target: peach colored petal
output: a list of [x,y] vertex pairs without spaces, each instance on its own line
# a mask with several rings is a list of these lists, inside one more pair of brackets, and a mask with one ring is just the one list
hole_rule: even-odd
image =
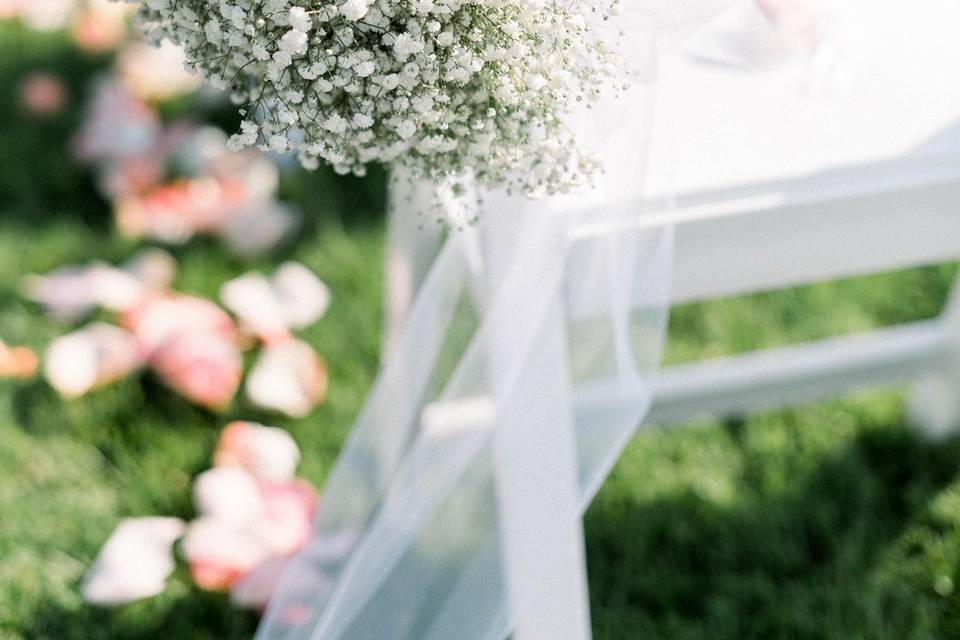
[[258,533],[267,543],[273,551],[283,554],[293,553],[300,549],[308,539],[317,503],[317,493],[310,484],[300,479],[284,483],[263,483],[261,487],[265,508],[265,518],[259,522]]
[[214,464],[218,466],[240,466],[259,480],[277,482],[288,481],[292,479],[300,459],[300,451],[292,437],[284,430],[265,426],[255,423],[238,421],[230,424],[222,431],[214,455]]
[[161,46],[156,47],[143,43],[133,43],[123,48],[118,57],[117,68],[125,86],[137,97],[147,100],[162,100],[193,91],[199,86],[199,78],[187,72],[184,68],[185,57],[181,48],[165,40]]
[[0,340],[0,378],[7,378],[26,379],[32,377],[35,373],[38,367],[38,359],[36,354],[30,349],[26,347],[11,347],[6,345]]
[[304,328],[317,322],[328,310],[331,300],[331,293],[326,284],[304,265],[296,262],[286,262],[278,268],[272,279],[274,289],[284,315],[291,328]]
[[167,579],[175,567],[172,551],[173,543],[184,534],[185,523],[177,518],[147,517],[123,520],[105,543],[85,577],[81,589],[82,595],[87,602],[103,606],[114,606],[157,595],[163,591]]
[[135,334],[145,352],[149,355],[161,345],[175,335],[181,333],[195,333],[212,334],[227,342],[235,342],[237,338],[234,322],[226,312],[212,302],[195,296],[171,294],[149,298],[122,315],[122,324]]
[[93,389],[114,381],[131,372],[142,364],[135,338],[124,329],[103,323],[94,323],[79,330],[56,339],[48,347],[44,357],[44,370],[48,382],[64,397],[72,398],[81,396]]
[[245,575],[233,582],[230,591],[231,602],[237,606],[260,610],[265,609],[289,561],[289,555],[275,554],[261,562]]
[[31,113],[38,116],[53,116],[62,112],[66,103],[66,89],[61,79],[49,73],[35,72],[26,77],[19,87],[19,99],[22,106]]
[[247,530],[229,521],[207,516],[199,518],[190,523],[182,547],[191,569],[191,574],[201,588],[213,590],[226,590],[237,580],[246,574],[271,554],[269,547]]
[[150,360],[151,367],[169,387],[192,402],[215,411],[223,410],[232,400],[240,385],[243,372],[242,356],[234,340],[225,337],[221,334],[205,331],[199,332],[179,331],[153,350]]
[[289,337],[289,327],[281,311],[273,288],[268,278],[259,273],[252,272],[224,283],[220,290],[220,299],[226,308],[236,315],[244,329],[266,342],[281,341]]
[[247,398],[258,407],[277,411],[293,417],[304,417],[323,401],[328,390],[329,379],[326,364],[307,343],[296,340],[288,340],[267,347],[263,350],[248,377],[245,387]]
[[250,198],[246,205],[239,207],[221,223],[218,233],[232,253],[242,258],[248,258],[260,255],[272,250],[289,238],[299,226],[302,217],[299,210],[273,198],[272,193],[270,198],[262,199]]
[[232,523],[238,526],[261,520],[266,512],[266,506],[258,481],[249,473],[240,467],[215,467],[202,473],[196,478],[193,489],[194,504],[202,516],[214,517],[221,521]]

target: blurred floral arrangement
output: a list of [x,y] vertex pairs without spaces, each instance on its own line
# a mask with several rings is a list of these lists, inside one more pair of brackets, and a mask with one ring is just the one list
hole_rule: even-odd
[[197,517],[188,523],[177,518],[161,517],[130,518],[122,521],[105,543],[84,580],[81,593],[88,602],[105,606],[116,606],[160,594],[176,565],[171,550],[178,539],[193,580],[202,590],[229,591],[232,601],[239,606],[262,609],[269,599],[289,558],[306,543],[317,502],[316,490],[307,482],[294,476],[301,454],[294,440],[283,430],[248,422],[233,422],[222,430],[213,458],[213,467],[196,477],[192,493]]

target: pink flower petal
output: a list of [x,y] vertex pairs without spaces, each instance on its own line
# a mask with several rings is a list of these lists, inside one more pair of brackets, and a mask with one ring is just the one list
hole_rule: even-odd
[[270,279],[259,273],[249,273],[225,283],[221,289],[220,296],[225,306],[234,313],[247,328],[264,342],[269,344],[283,341],[289,337],[291,329],[304,328],[316,322],[328,309],[331,298],[330,290],[319,278],[303,265],[295,262],[286,262]]
[[326,365],[307,343],[296,340],[288,340],[268,347],[263,350],[248,377],[245,387],[248,399],[258,407],[277,411],[293,417],[305,417],[326,397],[329,381]]
[[331,301],[331,294],[327,285],[305,266],[296,262],[287,262],[279,267],[272,278],[274,289],[284,315],[291,328],[302,328],[312,325],[322,317],[328,309]]
[[103,323],[94,323],[73,333],[55,339],[48,347],[44,357],[45,375],[50,385],[65,397],[72,398],[81,396],[95,388],[112,382],[131,372],[142,364],[135,338],[124,329]]
[[261,520],[266,515],[266,506],[259,483],[250,473],[239,467],[215,467],[199,475],[195,481],[193,491],[195,505],[200,515],[213,517],[220,521],[242,525]]
[[227,425],[220,436],[214,456],[214,464],[218,466],[240,466],[261,481],[281,482],[292,480],[300,458],[300,451],[292,437],[284,430],[265,426],[255,423],[238,421]]
[[236,606],[260,610],[265,608],[278,584],[283,573],[289,561],[289,556],[279,554],[275,554],[262,561],[244,576],[233,583],[230,589],[231,600]]
[[229,315],[215,304],[202,298],[184,295],[169,295],[150,298],[124,314],[122,318],[123,324],[135,334],[145,352],[149,356],[162,344],[176,334],[183,333],[198,333],[218,335],[224,341],[234,342],[237,338],[235,325]]
[[81,591],[86,602],[104,606],[116,606],[162,593],[165,583],[175,566],[172,551],[173,544],[184,533],[184,522],[175,518],[148,517],[123,520],[105,543],[84,579]]
[[258,533],[276,553],[289,554],[300,549],[309,537],[311,526],[317,503],[317,494],[313,487],[305,481],[295,480],[287,483],[262,483],[261,488],[265,506],[265,518],[259,521]]
[[271,554],[270,548],[248,529],[229,521],[207,515],[191,522],[183,542],[183,551],[188,561],[193,578],[201,588],[209,590],[226,590]]
[[232,400],[240,385],[243,372],[242,356],[236,344],[219,334],[203,332],[197,333],[179,332],[164,342],[154,351],[150,361],[152,368],[169,387],[191,402],[215,411],[223,410]]
[[9,347],[0,340],[0,378],[9,378],[26,379],[32,377],[36,371],[38,366],[38,359],[35,353],[30,349],[26,347]]

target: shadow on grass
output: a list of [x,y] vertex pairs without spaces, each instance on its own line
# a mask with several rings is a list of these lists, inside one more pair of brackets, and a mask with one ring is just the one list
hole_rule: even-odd
[[895,576],[885,582],[880,557],[960,470],[960,439],[938,446],[926,445],[903,427],[862,433],[849,447],[821,463],[812,474],[798,478],[778,495],[749,495],[728,506],[719,506],[691,493],[639,504],[628,495],[602,496],[587,515],[587,546],[595,629],[598,640],[646,638],[708,638],[715,640],[754,638],[935,638],[920,620],[936,620],[937,603],[915,590],[905,599],[882,585],[898,584]]
[[49,640],[135,640],[176,638],[180,640],[236,640],[252,638],[259,618],[255,613],[237,610],[230,605],[226,595],[206,592],[193,589],[181,597],[173,599],[166,597],[154,602],[149,601],[115,609],[106,609],[84,606],[74,609],[69,609],[50,601],[38,607],[31,625],[21,631],[26,638]]

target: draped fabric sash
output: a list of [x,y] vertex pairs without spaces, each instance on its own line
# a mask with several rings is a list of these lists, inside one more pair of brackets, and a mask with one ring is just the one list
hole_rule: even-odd
[[[287,570],[258,633],[260,640],[501,640],[516,628],[566,550],[579,544],[579,519],[650,406],[653,375],[660,359],[669,299],[672,233],[669,227],[644,225],[639,203],[649,131],[653,61],[659,43],[716,11],[720,2],[636,0],[613,22],[637,81],[625,97],[574,117],[576,130],[604,160],[607,171],[596,187],[584,194],[533,202],[496,192],[483,195],[482,226],[453,233],[437,256],[400,331],[393,334],[388,358],[327,483],[311,540]],[[417,207],[413,200],[395,202],[395,206]]]

